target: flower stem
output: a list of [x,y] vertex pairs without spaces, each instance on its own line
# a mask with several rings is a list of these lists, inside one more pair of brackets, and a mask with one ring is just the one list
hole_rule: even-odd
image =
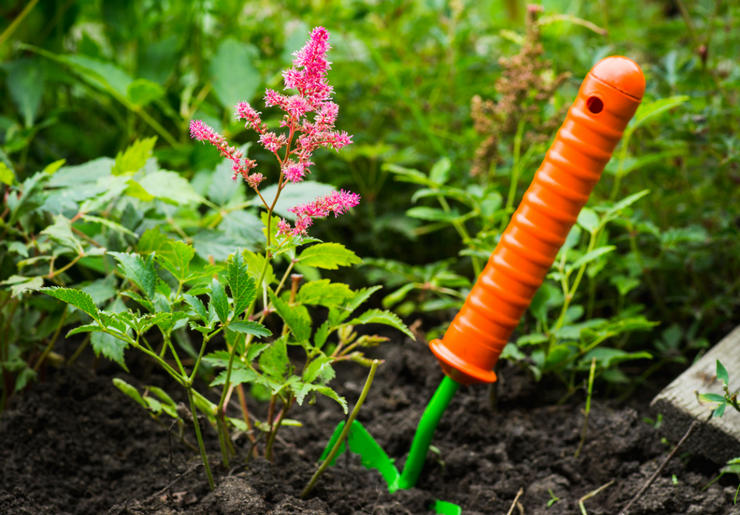
[[345,423],[342,432],[324,461],[323,461],[301,493],[301,498],[306,498],[313,488],[321,475],[332,462],[338,453],[342,444],[344,441],[366,398],[373,381],[378,365],[382,362],[376,359],[372,361],[370,370],[360,395],[349,417]]

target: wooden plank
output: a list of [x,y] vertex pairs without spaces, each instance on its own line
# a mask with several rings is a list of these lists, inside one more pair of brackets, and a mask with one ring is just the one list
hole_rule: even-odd
[[[711,403],[699,403],[695,392],[723,394],[722,384],[716,377],[716,361],[720,360],[729,373],[731,393],[740,390],[740,325],[728,335],[657,395],[650,404],[655,410],[663,415],[663,423],[659,429],[675,442],[682,436],[694,419],[706,420],[715,404]],[[740,456],[740,413],[728,406],[723,417],[713,418],[707,423],[700,424],[684,445],[688,451],[701,454],[718,463],[723,463],[730,459]]]

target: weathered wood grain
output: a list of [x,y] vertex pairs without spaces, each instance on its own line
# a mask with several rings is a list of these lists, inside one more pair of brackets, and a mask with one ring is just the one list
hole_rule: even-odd
[[[681,437],[694,419],[706,420],[712,410],[716,405],[712,403],[699,403],[695,392],[723,394],[722,384],[716,377],[716,360],[722,361],[729,374],[731,392],[740,390],[740,325],[665,388],[653,400],[650,406],[663,415],[663,423],[660,429],[675,442]],[[702,423],[699,427],[685,443],[686,450],[700,454],[718,463],[723,463],[732,458],[740,456],[740,413],[728,406],[724,416],[720,418],[712,418],[708,423]]]

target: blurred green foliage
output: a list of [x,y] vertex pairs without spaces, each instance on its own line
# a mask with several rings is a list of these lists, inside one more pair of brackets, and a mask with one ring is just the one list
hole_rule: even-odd
[[[11,0],[0,5],[0,86],[6,100],[0,108],[0,180],[3,194],[0,278],[8,289],[43,275],[21,272],[19,262],[60,250],[33,247],[48,241],[72,252],[58,261],[63,266],[94,247],[82,237],[83,252],[58,242],[70,221],[89,237],[114,239],[111,250],[135,249],[136,236],[156,224],[219,261],[236,248],[247,248],[256,240],[252,213],[242,192],[228,184],[217,152],[188,140],[187,125],[191,118],[203,119],[234,141],[248,145],[253,137],[232,119],[232,103],[246,99],[262,110],[261,93],[265,87],[282,88],[280,73],[315,25],[323,25],[332,33],[331,78],[341,110],[338,125],[354,135],[355,143],[338,156],[317,155],[313,181],[347,186],[364,196],[356,215],[321,229],[329,239],[344,241],[361,256],[374,256],[363,273],[397,288],[387,305],[406,305],[405,315],[426,313],[429,328],[450,320],[474,278],[475,260],[485,260],[507,218],[510,198],[516,206],[547,147],[547,140],[517,147],[516,132],[498,134],[498,162],[488,175],[470,176],[474,153],[484,137],[473,129],[471,98],[498,99],[495,84],[503,72],[499,59],[518,53],[524,40],[526,4],[515,0],[455,1],[178,1]],[[615,247],[587,268],[579,294],[566,305],[572,323],[634,315],[660,322],[659,327],[613,344],[623,352],[650,350],[658,364],[690,360],[699,348],[715,340],[737,323],[740,303],[740,68],[738,62],[740,7],[732,2],[693,1],[589,2],[559,0],[542,2],[540,38],[553,77],[565,72],[571,75],[540,108],[543,117],[556,116],[570,104],[584,75],[600,57],[623,53],[639,62],[648,78],[644,104],[655,109],[634,121],[588,204],[602,216],[616,201],[634,192],[651,191],[601,231],[597,244]],[[128,199],[111,207],[94,187],[94,174],[115,177],[112,159],[101,165],[100,156],[120,156],[135,140],[157,135],[152,164],[126,165],[151,183],[119,192]],[[46,187],[60,205],[21,213],[11,221],[15,201],[24,196],[35,173],[62,158],[69,165],[97,162],[77,184],[69,171],[33,185],[36,196]],[[546,285],[535,309],[522,324],[523,335],[549,330],[541,315],[560,325],[557,295]],[[465,195],[449,196],[447,215],[438,216],[440,194],[418,194],[420,181],[403,181],[399,169],[414,170]],[[0,293],[3,327],[18,326],[21,313],[8,291]],[[105,269],[70,267],[63,284],[101,280]],[[33,317],[44,321],[50,308],[20,292]],[[74,219],[82,202],[100,200],[88,214],[111,221]],[[25,207],[50,206],[47,194]],[[177,185],[169,198],[158,180]],[[54,336],[55,323],[50,322],[42,338]],[[266,122],[276,124],[274,113],[264,110]],[[255,145],[249,156],[262,161]],[[158,198],[150,208],[140,202]]]

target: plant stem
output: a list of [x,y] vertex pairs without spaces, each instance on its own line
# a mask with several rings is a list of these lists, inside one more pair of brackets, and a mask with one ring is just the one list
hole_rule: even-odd
[[587,392],[586,403],[584,411],[584,419],[580,437],[580,441],[576,451],[575,452],[574,457],[578,459],[587,435],[588,427],[588,422],[590,411],[596,364],[596,357],[592,358],[589,374]]
[[[514,141],[513,158],[510,185],[505,206],[507,212],[513,208],[514,201],[516,194],[520,173],[520,163],[521,145],[523,136],[524,124],[524,120],[520,120],[517,126],[517,129]],[[502,233],[508,221],[508,220],[504,219],[501,231]]]
[[295,398],[291,395],[288,400],[289,401],[284,402],[283,406],[279,413],[277,418],[274,422],[270,421],[271,426],[271,430],[266,441],[265,450],[265,458],[272,461],[273,457],[273,446],[278,431],[281,426],[283,420],[293,403]]
[[332,448],[330,452],[313,475],[301,493],[301,498],[306,498],[313,488],[321,475],[335,458],[351,427],[358,414],[360,409],[366,398],[373,381],[377,368],[381,361],[376,359],[371,362],[371,367],[360,395],[350,415],[345,424],[342,432]]
[[33,368],[34,371],[38,371],[48,355],[52,350],[57,339],[58,338],[67,316],[68,312],[66,306],[62,314],[58,325],[53,335],[50,339],[47,345],[39,358]]
[[68,367],[72,365],[79,357],[84,350],[89,344],[91,340],[91,333],[88,334],[81,344],[78,347],[69,359],[67,360],[66,365]]
[[209,464],[204,442],[202,436],[196,408],[191,387],[187,387],[186,389],[193,421],[194,427],[202,461],[205,469],[209,485],[211,490],[215,489],[215,485]]
[[4,44],[7,39],[11,36],[21,22],[22,22],[35,6],[38,2],[38,0],[31,0],[21,12],[0,35],[0,47]]

